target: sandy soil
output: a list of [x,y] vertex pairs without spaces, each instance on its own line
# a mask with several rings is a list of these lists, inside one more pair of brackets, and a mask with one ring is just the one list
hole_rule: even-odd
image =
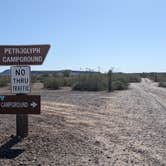
[[[125,91],[117,91],[112,93],[102,92],[93,93],[89,92],[73,92],[67,88],[62,90],[54,91],[41,90],[35,86],[35,93],[42,96],[42,115],[29,115],[29,136],[23,140],[19,142],[15,138],[11,138],[12,134],[15,135],[15,115],[0,115],[0,165],[14,166],[17,165],[33,165],[44,166],[48,165],[53,166],[57,165],[90,166],[96,165],[107,166],[127,166],[131,165],[148,166],[162,166],[166,165],[166,89],[160,88],[154,83],[147,79],[143,79],[141,83],[131,84],[130,89]],[[0,90],[0,94],[9,93],[8,88]]]

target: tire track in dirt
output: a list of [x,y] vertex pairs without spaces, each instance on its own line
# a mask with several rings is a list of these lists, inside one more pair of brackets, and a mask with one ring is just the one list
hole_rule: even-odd
[[137,86],[138,89],[139,87],[140,91],[141,89],[143,94],[144,92],[150,96],[148,97],[152,99],[150,100],[155,100],[156,104],[157,102],[159,106],[160,105],[161,108],[166,111],[166,90],[163,88],[157,87],[157,84],[148,79],[142,79],[142,83]]
[[[166,166],[166,149],[165,151],[166,143],[166,114],[164,102],[164,96],[161,100],[159,95],[161,90],[157,88],[155,84],[149,80],[142,80],[142,83],[137,83],[131,84],[130,89],[126,91],[115,92],[110,95],[110,99],[105,110],[99,110],[107,115],[103,120],[99,122],[94,131],[93,131],[96,138],[101,144],[105,150],[103,152],[106,157],[105,161],[105,165],[122,165],[126,166],[131,165],[150,165],[154,166],[159,165]],[[152,91],[148,90],[152,88]]]

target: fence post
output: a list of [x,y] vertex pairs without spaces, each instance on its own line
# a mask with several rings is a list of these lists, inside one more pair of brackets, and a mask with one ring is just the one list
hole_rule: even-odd
[[157,73],[154,73],[154,81],[157,82],[158,82],[158,78]]
[[108,73],[108,91],[111,92],[113,91],[112,82],[112,70],[109,70]]

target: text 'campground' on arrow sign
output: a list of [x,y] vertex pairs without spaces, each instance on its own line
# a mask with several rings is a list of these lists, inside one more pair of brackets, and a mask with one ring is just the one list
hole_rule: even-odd
[[50,46],[51,45],[31,45],[23,46],[25,45],[17,46],[11,46],[7,45],[9,46],[0,46],[0,65],[41,65],[43,63],[46,56],[49,50]]
[[0,114],[40,114],[40,96],[38,95],[6,95],[1,95],[0,98]]

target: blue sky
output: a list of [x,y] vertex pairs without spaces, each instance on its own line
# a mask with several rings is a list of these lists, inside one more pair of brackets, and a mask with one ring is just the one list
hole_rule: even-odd
[[[26,1],[20,0],[1,0],[0,9],[0,45],[11,44],[51,44],[51,48],[47,57],[43,65],[31,67],[34,70],[48,70],[71,69],[76,70],[90,68],[96,70],[100,67],[101,71],[107,71],[109,68],[114,67],[115,71],[130,72],[157,71],[166,71],[166,0],[30,0]],[[0,71],[6,69],[6,67],[1,66]]]

